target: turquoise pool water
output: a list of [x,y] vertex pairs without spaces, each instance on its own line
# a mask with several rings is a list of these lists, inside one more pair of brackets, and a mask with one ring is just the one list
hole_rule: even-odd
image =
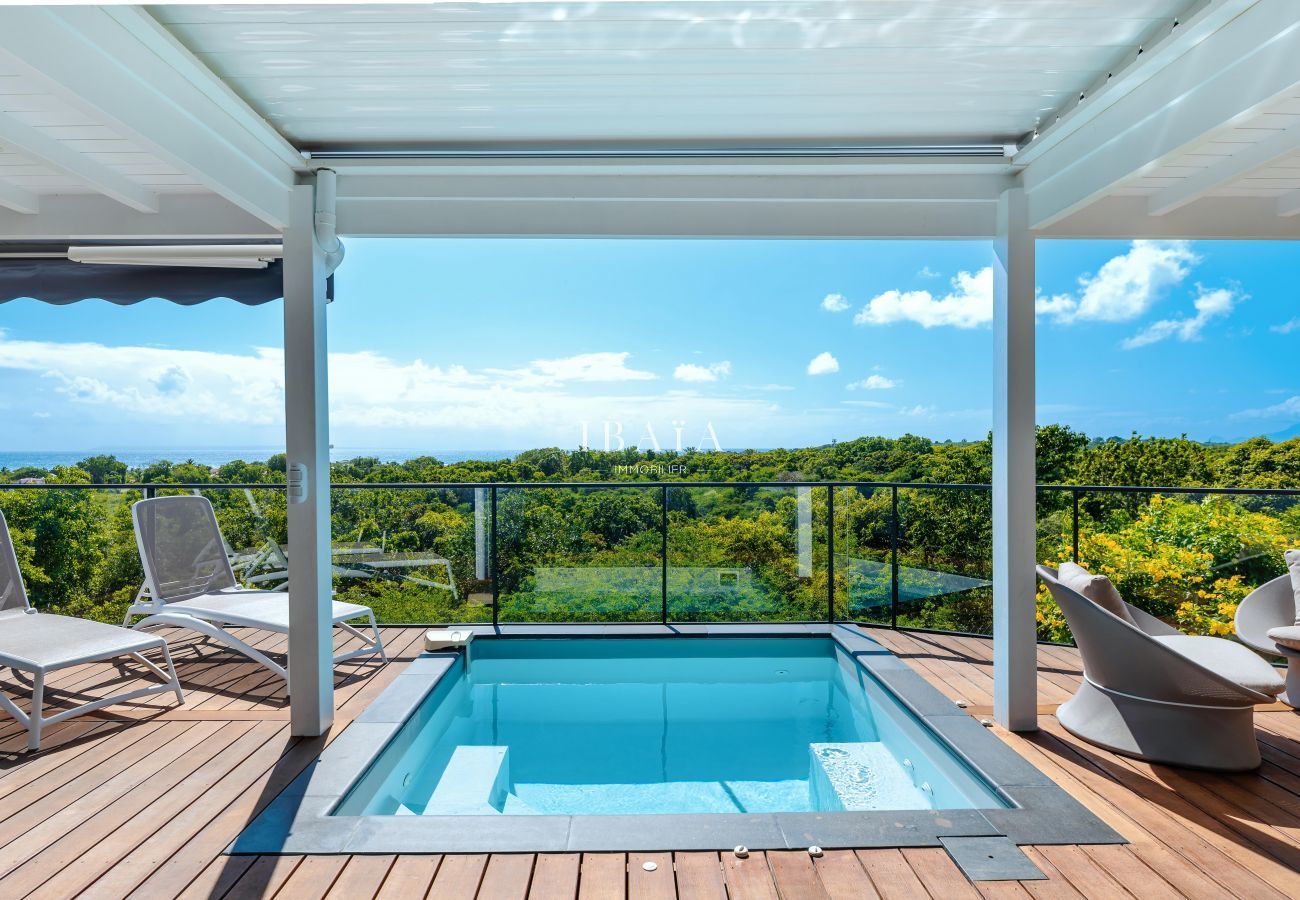
[[461,663],[445,675],[335,810],[337,815],[574,815],[898,810],[1001,807],[1006,804],[841,648],[829,638],[592,639],[476,641],[468,674]]

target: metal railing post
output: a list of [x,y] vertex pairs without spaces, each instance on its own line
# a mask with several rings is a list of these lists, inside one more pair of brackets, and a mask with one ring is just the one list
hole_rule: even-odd
[[156,489],[151,485],[142,485],[142,499],[153,499],[156,494]]
[[1079,542],[1080,538],[1079,527],[1079,492],[1076,488],[1072,492],[1072,559],[1077,565],[1079,561]]
[[897,629],[899,593],[899,575],[898,554],[899,532],[898,489],[895,485],[891,490],[891,508],[890,529],[891,561],[891,628]]
[[833,483],[827,486],[828,493],[827,504],[827,617],[828,623],[833,625],[835,621],[835,562],[834,539],[835,520],[834,509],[834,493],[835,487]]
[[499,591],[497,539],[498,533],[497,504],[497,486],[493,485],[490,491],[490,525],[491,559],[492,605],[492,624],[495,629],[499,623]]
[[665,484],[661,489],[661,623],[666,626],[668,622],[668,488]]

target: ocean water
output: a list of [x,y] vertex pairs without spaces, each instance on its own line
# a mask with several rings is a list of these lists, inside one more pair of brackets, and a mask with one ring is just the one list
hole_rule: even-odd
[[334,812],[345,815],[579,815],[784,812],[991,807],[1003,805],[985,784],[967,771],[920,723],[833,642],[825,638],[585,639],[555,640],[482,640],[475,642],[468,674],[461,668],[443,678]]
[[[54,466],[71,465],[90,456],[101,454],[112,454],[132,468],[141,468],[162,460],[181,462],[189,460],[215,467],[234,460],[263,461],[275,454],[284,452],[283,447],[229,447],[225,448],[148,449],[96,449],[53,451],[0,451],[0,467],[11,470],[30,466],[48,470]],[[331,449],[331,460],[338,461],[372,456],[386,462],[401,462],[422,456],[432,456],[445,463],[478,460],[490,461],[511,458],[520,451],[498,450],[440,450],[336,447]]]

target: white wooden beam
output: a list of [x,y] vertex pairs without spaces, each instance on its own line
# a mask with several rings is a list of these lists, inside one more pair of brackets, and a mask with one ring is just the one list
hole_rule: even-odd
[[993,549],[994,717],[1001,726],[1017,732],[1037,729],[1036,591],[1035,344],[1035,276],[1034,239],[1029,230],[1027,201],[1023,189],[1015,188],[1004,192],[997,210],[997,234],[994,244],[994,365],[992,498],[993,502]]
[[1252,5],[1259,0],[1198,0],[1178,18],[1177,28],[1167,23],[1168,30],[1132,50],[1128,58],[1114,64],[1102,82],[1088,88],[1044,120],[1037,137],[1024,144],[1013,159],[1019,165],[1027,165],[1094,120],[1098,115],[1118,102]]
[[39,163],[73,177],[94,190],[139,212],[154,213],[158,210],[158,196],[130,178],[57,140],[7,113],[0,112],[0,143],[15,149]]
[[1300,70],[1294,63],[1300,55],[1300,4],[1282,0],[1261,0],[1098,116],[1091,123],[1033,161],[1022,175],[1028,192],[1031,228],[1042,229],[1192,148],[1217,129],[1246,120],[1300,85]]
[[40,206],[38,195],[26,189],[4,180],[0,178],[0,206],[19,214],[30,216],[39,212]]
[[[39,201],[37,214],[10,212],[0,208],[0,239],[43,240],[97,240],[129,239],[144,240],[199,239],[278,238],[281,232],[226,200],[211,194],[159,194],[159,213],[150,214],[133,211],[101,195],[33,195],[26,191],[20,191],[33,206]],[[7,186],[0,180],[1,199]],[[0,207],[8,205],[0,199]]]
[[1243,145],[1240,151],[1152,195],[1149,200],[1149,213],[1154,216],[1163,216],[1199,199],[1214,190],[1227,185],[1253,172],[1300,150],[1300,125],[1295,125],[1256,143]]
[[0,48],[4,59],[89,116],[278,229],[288,222],[288,198],[296,173],[277,153],[134,35],[101,6],[10,6],[0,8]]
[[1277,199],[1276,204],[1277,215],[1281,217],[1291,217],[1300,215],[1300,190],[1296,190],[1284,194]]
[[1039,239],[1086,239],[1283,240],[1300,240],[1300,218],[1280,216],[1278,197],[1208,196],[1160,217],[1148,214],[1148,196],[1123,195],[1103,198],[1035,233]]
[[333,668],[328,398],[325,261],[314,233],[314,186],[304,185],[293,188],[289,225],[284,234],[284,343],[289,559],[289,654],[291,731],[294,736],[317,736],[328,732],[333,720]]

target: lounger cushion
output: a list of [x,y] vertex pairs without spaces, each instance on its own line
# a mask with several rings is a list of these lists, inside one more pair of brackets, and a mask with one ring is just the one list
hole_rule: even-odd
[[1226,639],[1204,636],[1173,635],[1153,638],[1206,668],[1242,686],[1269,696],[1274,696],[1285,690],[1285,683],[1274,668],[1260,657],[1242,645]]
[[1295,616],[1294,623],[1300,627],[1300,549],[1294,549],[1285,551],[1284,558],[1290,575],[1291,583],[1294,594]]
[[162,637],[96,621],[42,613],[29,614],[22,611],[6,611],[0,618],[0,664],[30,671],[41,669],[47,670],[164,646]]
[[1300,626],[1293,626],[1276,627],[1267,631],[1267,637],[1279,646],[1300,650]]
[[[166,604],[165,612],[183,612],[199,618],[234,626],[243,626],[287,633],[289,624],[289,598],[287,593],[261,590],[238,590],[204,595],[184,601],[177,601]],[[332,621],[336,623],[368,615],[368,607],[333,600],[331,613]]]
[[1130,613],[1126,604],[1112,582],[1105,575],[1094,575],[1081,566],[1072,562],[1064,562],[1059,569],[1059,580],[1062,584],[1080,594],[1128,623],[1137,627],[1137,623]]

